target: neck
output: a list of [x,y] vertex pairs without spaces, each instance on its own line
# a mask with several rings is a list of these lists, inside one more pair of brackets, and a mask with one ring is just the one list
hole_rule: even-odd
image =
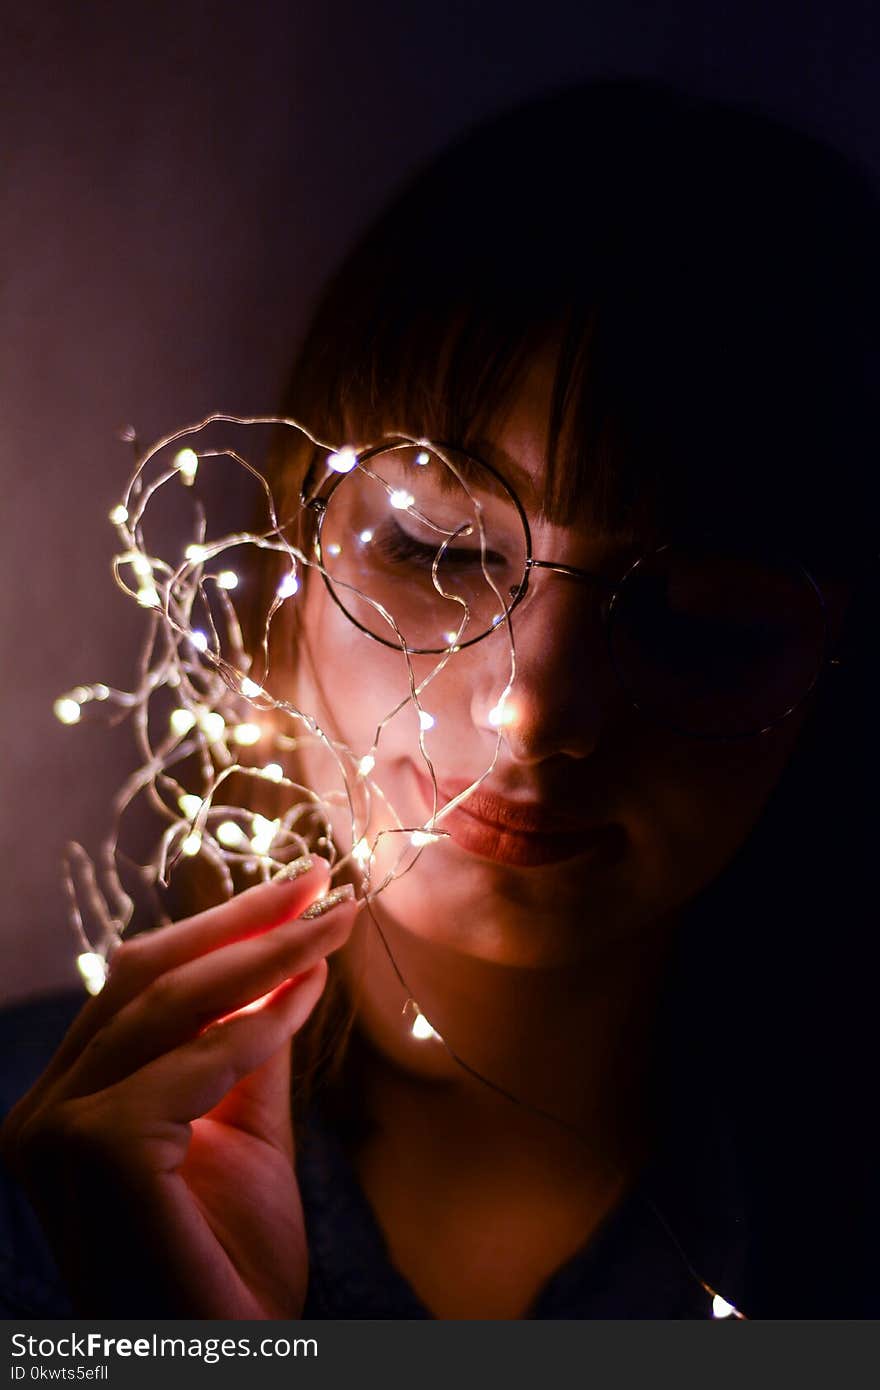
[[[365,1043],[363,1084],[368,1121],[382,1129],[405,1123],[410,1134],[459,1135],[467,1146],[475,1140],[512,1162],[512,1155],[543,1152],[551,1163],[571,1154],[596,1173],[630,1173],[641,1164],[650,1137],[648,1089],[652,1034],[671,940],[670,928],[598,948],[575,963],[549,969],[516,968],[468,956],[409,931],[375,903],[372,908],[408,988],[401,984],[368,913],[362,913],[351,939],[339,954],[339,964],[357,1011],[357,1027]],[[411,996],[445,1042],[413,1039],[404,1009]],[[446,1047],[468,1065],[459,1066]]]

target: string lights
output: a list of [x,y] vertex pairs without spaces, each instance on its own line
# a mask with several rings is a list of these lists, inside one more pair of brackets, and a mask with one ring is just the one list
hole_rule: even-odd
[[[323,453],[327,474],[350,474],[359,464],[356,450],[322,443],[291,418],[216,415],[162,438],[139,458],[120,502],[108,514],[119,544],[111,566],[117,586],[149,614],[135,689],[126,691],[99,684],[77,686],[55,700],[54,715],[65,725],[80,724],[99,704],[112,723],[128,717],[142,761],[115,796],[111,827],[94,862],[78,843],[67,846],[63,883],[79,948],[77,963],[87,990],[96,994],[105,981],[109,957],[131,922],[135,903],[123,880],[131,874],[149,894],[157,922],[167,921],[160,894],[181,862],[198,859],[212,870],[224,897],[235,892],[235,874],[266,882],[312,849],[330,860],[332,886],[346,870],[357,870],[363,900],[370,901],[413,865],[424,848],[444,838],[441,821],[492,772],[500,748],[471,786],[443,806],[424,735],[436,726],[437,716],[422,705],[422,696],[457,648],[454,643],[419,680],[404,642],[399,643],[410,693],[379,721],[371,748],[355,751],[324,733],[313,715],[272,693],[268,657],[271,626],[282,605],[300,595],[304,568],[326,573],[318,558],[295,543],[296,517],[281,521],[266,476],[235,447],[206,439],[215,426],[289,429],[292,444],[307,444]],[[433,813],[423,825],[406,825],[373,778],[383,731],[411,705],[418,719],[418,756],[433,787]],[[232,461],[259,486],[266,518],[266,528],[209,539],[208,517],[195,481],[217,460]],[[282,555],[283,570],[265,616],[259,647],[261,680],[253,679],[256,653],[246,651],[234,600],[244,587],[234,559],[246,547]],[[162,823],[152,854],[136,863],[120,848],[121,821],[138,798],[145,798]],[[185,515],[185,533],[174,554],[161,554],[151,539],[152,513],[161,490],[181,489],[173,501],[176,520]],[[307,787],[289,771],[311,746],[329,755],[333,784]],[[282,813],[270,818],[250,810],[248,792],[259,781],[271,783],[286,799]],[[390,867],[376,876],[379,842],[400,836],[401,850]],[[411,491],[393,487],[386,500],[395,511],[406,512],[416,505]],[[418,1040],[441,1037],[414,1006],[411,1035]],[[428,441],[414,440],[416,464],[423,467],[440,452]],[[341,810],[348,821],[343,844],[331,827]],[[514,641],[508,624],[509,690],[515,671]],[[363,529],[357,539],[368,546],[373,532]],[[364,602],[380,608],[368,594],[358,594]],[[380,809],[382,827],[371,830]]]
[[[431,669],[418,677],[394,617],[368,592],[354,591],[397,639],[408,685],[408,695],[379,720],[370,749],[353,749],[329,736],[311,714],[274,692],[269,660],[271,625],[284,605],[301,597],[305,569],[329,577],[318,551],[309,554],[295,542],[297,516],[281,520],[266,476],[236,448],[207,439],[215,427],[288,429],[294,444],[307,444],[322,453],[326,475],[350,475],[362,461],[354,448],[323,443],[292,418],[215,414],[159,440],[139,458],[121,499],[108,513],[119,544],[111,565],[117,587],[143,610],[146,629],[133,690],[125,691],[100,683],[76,686],[54,701],[54,714],[64,726],[81,725],[99,709],[110,724],[129,719],[140,761],[113,799],[111,826],[94,859],[77,843],[67,845],[62,880],[78,947],[77,966],[88,993],[97,994],[105,984],[110,958],[134,917],[134,882],[147,894],[156,926],[168,922],[161,893],[180,864],[197,859],[208,868],[227,899],[236,891],[236,880],[266,881],[292,874],[312,850],[330,861],[330,886],[316,913],[352,894],[345,873],[358,878],[360,899],[367,905],[415,864],[425,848],[446,838],[441,822],[493,773],[505,729],[516,716],[510,698],[516,672],[516,655],[509,613],[488,569],[480,503],[440,447],[406,435],[417,471],[439,457],[449,466],[472,505],[472,521],[447,531],[430,571],[437,593],[448,599],[437,573],[451,536],[479,532],[481,573],[498,603],[490,626],[506,632],[507,678],[487,716],[497,736],[491,760],[469,786],[443,805],[425,738],[440,718],[421,699],[458,651],[470,615],[464,599]],[[433,789],[432,814],[419,826],[404,823],[373,776],[384,730],[409,709],[416,711],[417,756]],[[236,464],[261,492],[267,525],[209,540],[208,518],[197,483],[219,459]],[[247,652],[233,596],[255,602],[235,557],[249,549],[282,557],[283,570],[266,611],[257,652]],[[137,801],[146,801],[161,825],[150,852],[136,860],[121,848],[122,820]],[[186,534],[172,554],[161,555],[151,539],[153,514],[160,493],[170,488]],[[442,1043],[456,1063],[479,1076],[445,1041],[412,997],[383,936],[386,952],[408,997],[403,1010],[414,1041]],[[661,1214],[651,1205],[692,1274],[709,1296],[714,1319],[744,1316],[697,1275]],[[333,773],[324,786],[307,786],[295,770],[311,750],[320,750]],[[408,487],[386,487],[388,508],[424,520]],[[279,800],[276,815],[254,811],[252,792],[270,784]],[[397,840],[401,848],[388,869],[379,870],[379,845]],[[365,526],[351,538],[365,548],[374,543],[374,526]],[[341,813],[347,825],[343,835],[333,831]],[[523,1103],[486,1078],[478,1077],[519,1104]]]

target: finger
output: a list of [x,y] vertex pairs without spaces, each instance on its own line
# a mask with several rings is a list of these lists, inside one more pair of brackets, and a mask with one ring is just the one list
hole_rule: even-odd
[[134,1153],[155,1172],[175,1172],[185,1156],[190,1137],[187,1125],[216,1108],[234,1087],[273,1057],[303,1025],[321,995],[327,976],[326,965],[320,962],[307,973],[278,987],[257,1009],[230,1017],[100,1093],[66,1104],[85,1116],[84,1127],[91,1130],[93,1147],[111,1159],[115,1151],[124,1163],[130,1163]]
[[322,858],[311,856],[312,867],[299,877],[259,884],[214,907],[179,922],[145,932],[123,943],[112,958],[110,975],[104,989],[84,1005],[33,1091],[35,1097],[43,1093],[74,1061],[105,1022],[154,979],[186,961],[219,948],[223,943],[244,940],[296,916],[325,891],[329,882],[329,865]]
[[74,1064],[53,1088],[52,1099],[58,1101],[103,1090],[202,1032],[206,1028],[259,1000],[290,978],[304,974],[347,940],[357,913],[357,904],[349,899],[313,921],[295,919],[259,936],[218,949],[163,974],[116,1014],[92,1038]]
[[[246,1076],[207,1114],[207,1118],[267,1141],[286,1154],[292,1164],[296,1158],[291,1110],[291,1078],[293,1049],[287,1039],[276,1053],[254,1071]],[[327,973],[327,961],[321,961],[315,969]]]

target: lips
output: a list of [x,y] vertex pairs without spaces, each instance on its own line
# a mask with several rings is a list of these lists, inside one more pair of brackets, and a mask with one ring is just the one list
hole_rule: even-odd
[[[477,856],[491,861],[525,867],[538,867],[581,856],[592,858],[608,853],[615,845],[619,848],[623,837],[620,827],[613,825],[589,825],[563,813],[551,803],[534,800],[508,800],[481,788],[470,794],[461,806],[444,817],[440,825],[460,847]],[[465,790],[471,783],[451,783],[438,787],[440,808]],[[430,810],[433,803],[431,783],[417,773],[420,788]]]

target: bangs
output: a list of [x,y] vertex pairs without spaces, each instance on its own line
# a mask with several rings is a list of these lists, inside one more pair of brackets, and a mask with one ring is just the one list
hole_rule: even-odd
[[[548,313],[537,320],[500,323],[491,307],[472,302],[450,313],[444,323],[421,312],[417,321],[378,324],[355,360],[343,365],[323,387],[319,424],[326,437],[360,450],[397,435],[428,440],[490,463],[482,445],[511,406],[533,362],[550,351],[555,357],[550,407],[545,426],[542,491],[534,511],[538,518],[560,526],[581,522],[602,535],[657,538],[671,523],[657,479],[629,446],[621,415],[594,352],[596,313],[567,314],[563,322]],[[309,426],[314,426],[315,388],[302,395],[312,403]],[[504,466],[493,464],[504,478]]]
[[[816,573],[849,575],[874,551],[878,509],[872,364],[880,302],[874,250],[878,223],[875,197],[836,156],[768,120],[635,84],[609,83],[548,97],[472,132],[420,174],[389,205],[325,290],[299,355],[284,410],[324,439],[364,449],[392,433],[424,438],[481,456],[475,441],[488,438],[541,354],[556,353],[538,511],[550,522],[661,540],[680,534],[722,533],[787,551]],[[288,489],[301,464],[287,444],[279,482]]]

